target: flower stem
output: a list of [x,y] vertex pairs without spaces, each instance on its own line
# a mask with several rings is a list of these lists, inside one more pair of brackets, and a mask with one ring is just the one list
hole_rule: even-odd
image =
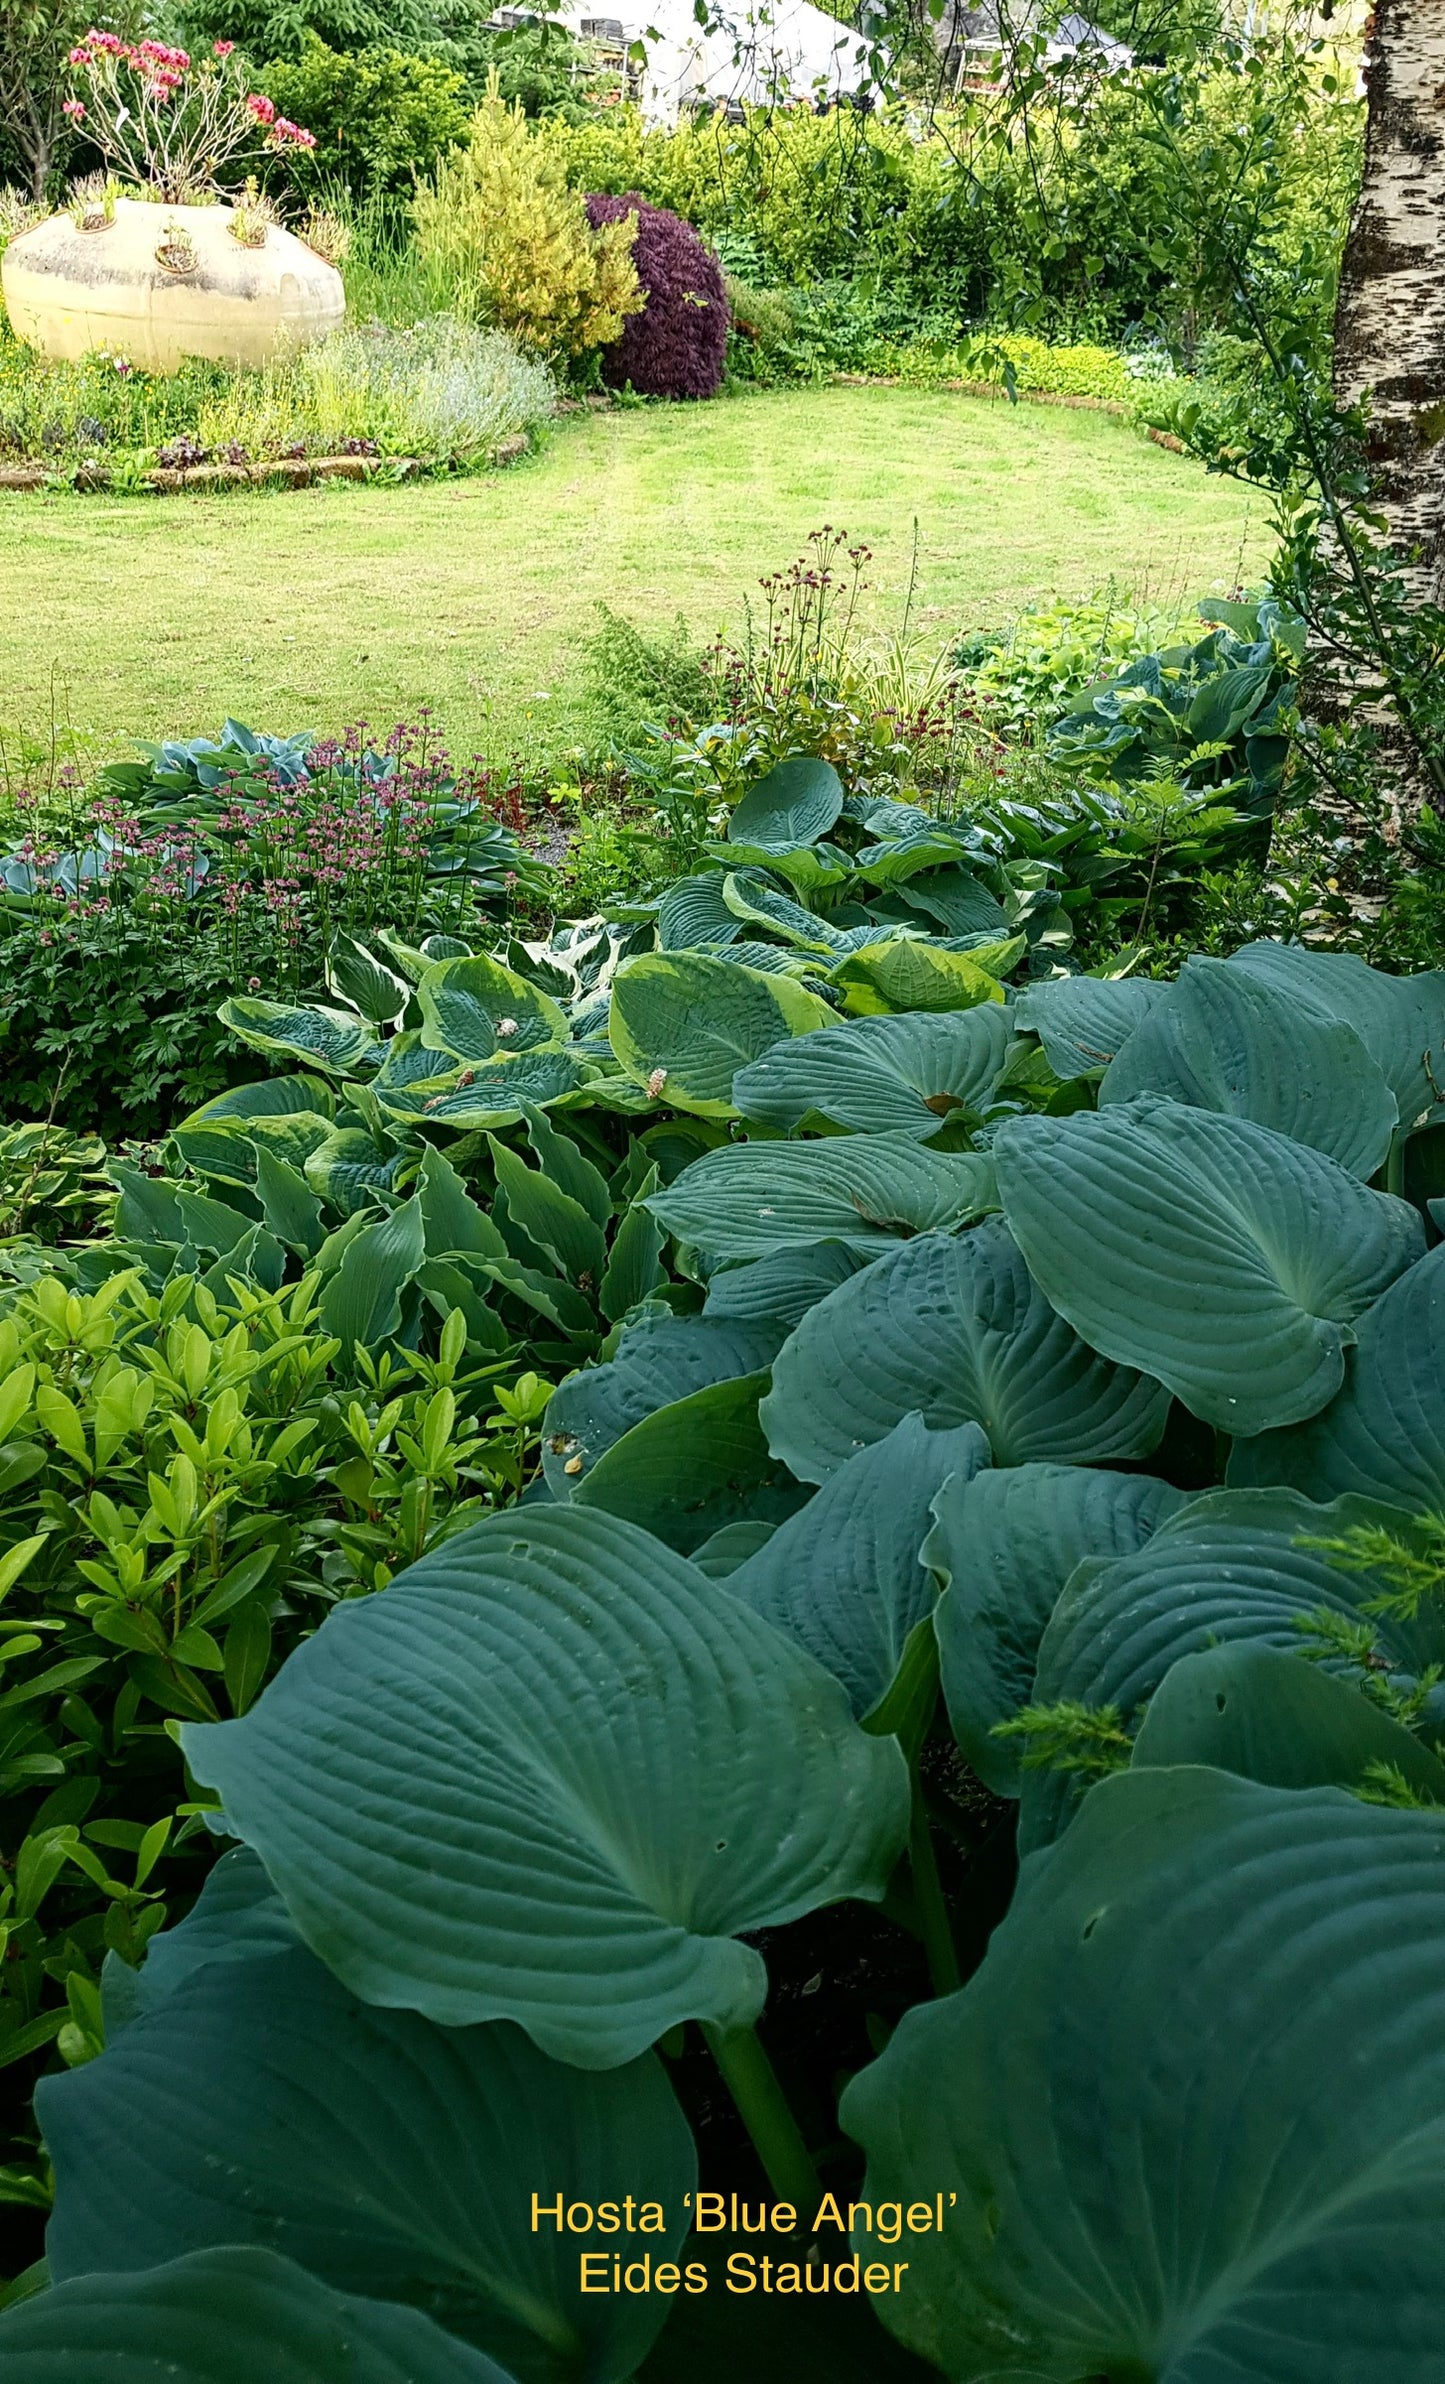
[[800,2129],[754,2026],[724,2032],[704,2022],[703,2033],[776,2196],[797,2208],[801,2225],[816,2211],[822,2196],[820,2181]]
[[915,1767],[913,1782],[913,1803],[909,1847],[910,1864],[919,1923],[935,1996],[954,1993],[961,1985],[961,1974],[950,1919],[943,1893],[927,1810]]

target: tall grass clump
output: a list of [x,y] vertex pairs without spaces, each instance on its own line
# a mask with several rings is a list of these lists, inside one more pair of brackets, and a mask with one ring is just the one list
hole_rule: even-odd
[[552,412],[556,389],[548,369],[505,334],[440,315],[402,330],[382,323],[344,327],[300,357],[299,370],[307,391],[306,410],[322,440],[344,441],[362,422],[387,450],[460,460],[484,453],[511,436],[538,433]]

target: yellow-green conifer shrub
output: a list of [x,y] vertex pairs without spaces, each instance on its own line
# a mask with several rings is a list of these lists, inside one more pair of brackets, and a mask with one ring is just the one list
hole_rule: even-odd
[[626,318],[645,304],[632,258],[633,219],[593,231],[588,222],[582,196],[567,185],[564,165],[533,132],[520,106],[510,107],[499,97],[495,76],[473,121],[468,146],[452,152],[414,201],[417,241],[424,262],[452,282],[458,307],[477,312],[541,354],[577,354],[615,342]]

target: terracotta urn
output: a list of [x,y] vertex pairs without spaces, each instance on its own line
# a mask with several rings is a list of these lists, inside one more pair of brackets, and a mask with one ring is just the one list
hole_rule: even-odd
[[261,246],[246,245],[231,231],[235,211],[225,204],[176,206],[122,198],[115,201],[113,221],[81,230],[69,214],[58,214],[9,242],[0,261],[0,285],[15,334],[53,360],[70,361],[96,349],[124,357],[137,368],[156,373],[174,372],[187,356],[252,366],[316,340],[342,322],[346,301],[340,274],[295,235],[270,225]]

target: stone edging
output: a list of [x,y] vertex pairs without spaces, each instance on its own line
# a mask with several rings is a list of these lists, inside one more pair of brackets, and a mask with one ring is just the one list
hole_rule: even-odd
[[[427,458],[334,456],[311,459],[278,459],[241,465],[210,463],[181,468],[156,468],[144,477],[144,488],[157,494],[196,493],[246,485],[297,488],[335,480],[366,481],[383,474],[396,480],[413,476],[425,468]],[[37,462],[0,467],[0,490],[37,491],[55,477],[52,466]],[[103,461],[91,466],[80,466],[71,478],[71,485],[81,493],[103,493],[111,486],[112,476]],[[500,442],[490,458],[493,468],[511,465],[528,451],[529,439],[520,432]]]

